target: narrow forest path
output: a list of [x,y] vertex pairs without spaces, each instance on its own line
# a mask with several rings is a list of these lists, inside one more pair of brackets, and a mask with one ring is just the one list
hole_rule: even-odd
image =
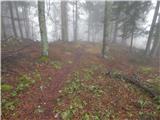
[[[53,73],[52,72],[52,71],[48,71],[51,73],[50,75],[52,80],[50,81],[49,82],[47,86],[44,85],[44,89],[42,90],[39,89],[38,85],[34,86],[33,87],[35,88],[30,88],[28,92],[30,94],[25,94],[21,96],[21,99],[25,100],[23,101],[18,109],[20,116],[17,118],[22,119],[24,118],[24,115],[26,119],[39,119],[46,120],[53,119],[53,102],[57,97],[59,89],[60,90],[67,79],[68,75],[73,72],[79,67],[81,59],[81,57],[85,54],[83,48],[79,47],[81,48],[76,49],[76,50],[73,55],[73,64],[68,64],[62,67],[63,68]],[[37,116],[34,115],[35,106],[42,106],[45,111],[45,112],[40,114]],[[45,68],[41,71],[43,74],[49,72],[44,70],[46,69]],[[45,82],[45,78],[41,80]],[[40,83],[43,84],[43,83],[44,82]]]

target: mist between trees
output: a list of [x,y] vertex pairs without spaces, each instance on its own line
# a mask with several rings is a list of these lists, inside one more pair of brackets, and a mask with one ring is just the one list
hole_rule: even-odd
[[[129,46],[129,49],[132,53],[140,44],[140,48],[143,49],[145,56],[150,56],[154,57],[159,55],[160,45],[160,14],[159,9],[160,3],[158,0],[155,7],[151,1],[84,1],[62,1],[56,2],[50,0],[44,1],[37,1],[1,1],[1,8],[2,11],[1,16],[1,35],[2,41],[6,41],[8,39],[12,37],[18,38],[22,40],[28,40],[26,39],[35,40],[42,40],[43,54],[48,56],[48,42],[56,41],[60,40],[67,41],[85,41],[97,43],[102,43],[102,52],[103,56],[104,56],[107,45],[111,43],[124,45],[125,46]],[[151,10],[154,10],[154,15],[150,16],[152,20],[150,26],[147,20],[148,15]]]
[[2,72],[1,81],[2,100],[1,101],[2,111],[1,118],[5,120],[160,120],[160,29],[160,1],[153,2],[149,1],[92,1],[82,0],[66,1],[45,0],[37,1],[28,0],[24,1],[1,1],[1,59],[2,63],[1,74]]

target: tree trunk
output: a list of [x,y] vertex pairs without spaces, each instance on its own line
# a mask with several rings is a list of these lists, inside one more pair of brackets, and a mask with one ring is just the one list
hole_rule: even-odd
[[134,25],[132,28],[131,40],[130,47],[130,52],[132,52],[133,44],[134,32]]
[[1,23],[2,27],[1,28],[3,35],[4,40],[6,40],[7,37],[6,32],[4,21],[4,19],[5,18],[1,17]]
[[114,23],[112,22],[110,22],[110,32],[109,37],[109,41],[112,41],[113,39],[113,29]]
[[21,23],[19,16],[18,7],[17,2],[15,2],[15,6],[17,18],[18,24],[19,29],[21,38],[23,38],[23,33],[21,25],[20,21]]
[[150,49],[152,41],[153,33],[156,21],[158,14],[160,3],[160,1],[157,1],[157,3],[154,14],[152,22],[150,29],[147,43],[145,51],[145,55],[149,55],[150,51]]
[[109,39],[109,35],[110,31],[109,32],[109,27],[106,26],[109,26],[110,20],[111,14],[110,16],[111,10],[111,2],[105,1],[105,9],[104,22],[103,35],[102,51],[102,56],[105,57],[106,51],[106,39]]
[[26,7],[24,3],[23,10],[23,14],[24,22],[24,26],[25,30],[26,38],[29,38],[29,26],[28,21],[29,23],[28,17],[27,13],[28,15],[27,8],[26,9],[27,5]]
[[115,28],[114,32],[113,41],[111,42],[116,43],[117,42],[117,38],[118,26],[118,21],[116,19],[115,24]]
[[127,38],[125,37],[127,37],[126,34],[127,34],[126,31],[127,33],[126,28],[127,27],[125,23],[123,25],[123,31],[122,38],[122,42],[121,40],[122,45],[126,45]]
[[91,23],[90,19],[92,19],[90,17],[91,13],[89,9],[88,21],[88,43],[90,40],[90,31],[91,27],[90,29],[90,21]]
[[9,10],[10,12],[11,22],[13,30],[14,36],[17,37],[16,25],[15,25],[13,12],[13,8],[12,1],[8,1]]
[[40,33],[41,37],[42,47],[43,51],[42,49],[42,55],[44,56],[48,56],[48,41],[46,28],[45,13],[45,5],[44,1],[38,1],[38,15],[39,19]]
[[68,41],[68,22],[67,9],[67,2],[65,1],[61,1],[61,28],[62,40],[67,41]]
[[75,15],[75,22],[74,29],[75,27],[74,32],[74,40],[77,41],[78,31],[78,7],[77,2],[76,0],[76,4]]
[[114,35],[113,38],[113,43],[116,43],[117,42],[117,38],[118,28],[119,20],[120,10],[116,12],[118,12],[118,13],[116,17],[115,26],[114,34],[112,35]]
[[159,15],[158,22],[156,27],[156,31],[155,40],[154,38],[153,44],[150,55],[153,57],[155,57],[158,50],[158,49],[160,42],[160,13]]
[[74,26],[75,28],[74,23],[75,22],[74,17],[75,14],[74,11],[75,13],[74,8],[74,0],[73,3],[73,23],[72,21],[73,25],[73,42],[74,40],[75,36],[74,32],[75,33],[74,29],[75,30]]

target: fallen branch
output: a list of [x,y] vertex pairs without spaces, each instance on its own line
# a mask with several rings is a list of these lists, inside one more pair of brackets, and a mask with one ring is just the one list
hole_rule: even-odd
[[110,77],[111,78],[118,79],[119,80],[123,80],[129,83],[134,84],[134,85],[148,93],[151,97],[155,97],[160,96],[160,92],[156,90],[149,84],[145,83],[141,81],[140,81],[138,76],[134,74],[131,76],[124,75],[119,73],[115,73],[111,71],[108,71],[104,74]]
[[6,60],[8,58],[18,56],[21,52],[22,54],[22,51],[26,48],[30,47],[33,43],[30,43],[18,49],[11,51],[2,51],[2,61]]

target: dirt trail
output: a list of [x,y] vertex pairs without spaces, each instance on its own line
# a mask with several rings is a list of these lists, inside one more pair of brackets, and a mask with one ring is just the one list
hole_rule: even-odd
[[[32,87],[27,93],[29,93],[30,94],[25,94],[21,96],[21,100],[22,98],[24,100],[22,104],[20,106],[17,111],[19,111],[20,112],[18,117],[19,119],[23,119],[24,117],[28,120],[29,119],[40,119],[45,120],[54,119],[53,112],[53,108],[54,100],[57,98],[58,92],[62,87],[67,79],[68,75],[73,72],[78,68],[81,60],[81,58],[84,54],[85,51],[81,47],[77,49],[76,50],[73,55],[74,57],[73,62],[72,64],[68,64],[62,67],[62,68],[52,75],[53,76],[51,81],[47,84],[50,84],[41,91],[41,89],[40,91],[38,85]],[[44,110],[44,112],[36,114],[35,115],[35,110],[37,106],[41,106]]]

